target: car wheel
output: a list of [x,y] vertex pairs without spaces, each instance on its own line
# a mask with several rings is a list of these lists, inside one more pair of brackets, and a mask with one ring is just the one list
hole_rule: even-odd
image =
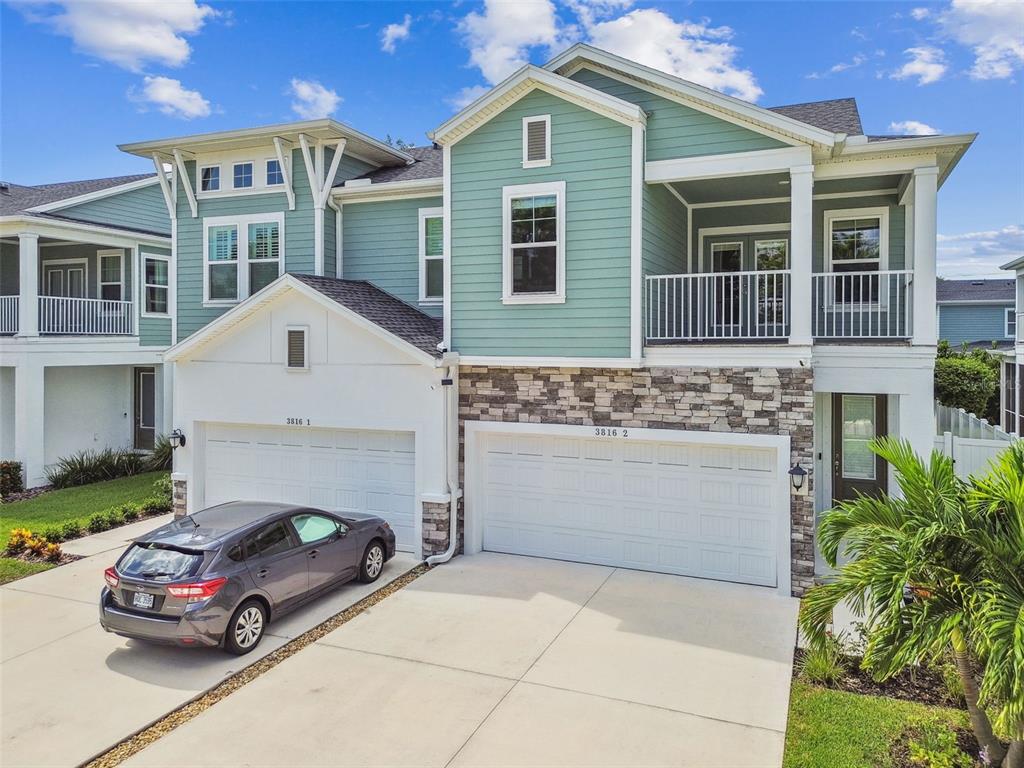
[[380,542],[375,540],[369,545],[364,553],[360,567],[359,580],[364,583],[370,583],[375,581],[380,575],[383,569],[385,558],[384,548]]
[[225,650],[235,655],[243,655],[253,650],[261,640],[267,624],[267,611],[261,602],[255,599],[251,599],[242,603],[234,613],[229,623],[224,642]]

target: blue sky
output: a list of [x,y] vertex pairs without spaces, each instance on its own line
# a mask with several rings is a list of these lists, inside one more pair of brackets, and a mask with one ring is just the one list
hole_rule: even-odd
[[117,151],[116,143],[277,122],[329,114],[373,135],[423,143],[425,132],[443,122],[465,101],[527,62],[540,63],[576,40],[583,40],[765,106],[848,96],[857,97],[867,133],[932,131],[981,133],[940,195],[940,275],[998,275],[997,265],[1024,252],[1024,3],[954,2],[687,3],[601,0],[436,3],[432,2],[330,3],[282,2],[204,3],[193,0],[153,3],[112,0],[85,3],[32,1],[0,4],[0,178],[28,184],[148,171],[146,163]]

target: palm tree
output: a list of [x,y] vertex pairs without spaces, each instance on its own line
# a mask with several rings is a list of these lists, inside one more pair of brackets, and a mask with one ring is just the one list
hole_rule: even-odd
[[[951,459],[934,451],[926,466],[907,443],[886,437],[872,443],[872,449],[894,468],[902,496],[862,497],[841,504],[824,514],[818,535],[822,554],[831,567],[839,569],[833,581],[812,588],[804,599],[800,621],[802,630],[812,643],[823,643],[835,606],[846,600],[856,614],[864,618],[868,636],[862,665],[879,679],[886,679],[906,668],[952,652],[962,682],[969,716],[976,737],[992,764],[1018,759],[1016,742],[1008,757],[980,700],[1001,704],[999,726],[1019,722],[1021,661],[1024,650],[1024,624],[1014,624],[1005,595],[995,585],[1007,583],[994,567],[997,562],[1012,567],[1005,551],[1013,542],[1003,538],[1002,508],[1011,497],[1018,512],[1024,507],[1024,450],[1016,481],[994,486],[988,501],[956,477]],[[990,677],[987,665],[981,686],[973,673],[975,659],[1002,664]],[[850,562],[838,568],[840,547]],[[1005,768],[1020,768],[1020,762],[1004,762]],[[995,626],[980,626],[996,619]]]

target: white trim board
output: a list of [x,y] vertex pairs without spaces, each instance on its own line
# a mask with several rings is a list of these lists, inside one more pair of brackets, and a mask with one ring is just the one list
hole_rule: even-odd
[[643,361],[639,359],[627,358],[580,357],[502,356],[469,355],[459,355],[459,366],[510,367],[551,367],[623,369],[638,368],[643,367]]
[[155,173],[146,178],[99,190],[31,207],[25,210],[33,212],[48,212],[62,209],[120,194],[134,190],[143,188],[160,183]]
[[790,147],[784,148],[759,150],[651,161],[645,163],[645,178],[648,183],[666,183],[718,178],[768,174],[786,172],[795,167],[806,166],[812,163],[811,150],[807,147]]

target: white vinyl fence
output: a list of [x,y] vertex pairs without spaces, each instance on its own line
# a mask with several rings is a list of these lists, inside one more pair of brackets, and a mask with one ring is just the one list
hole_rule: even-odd
[[953,458],[956,472],[959,477],[966,480],[969,476],[986,473],[992,460],[1015,440],[1018,436],[1006,432],[998,426],[962,409],[956,409],[935,402],[937,433],[935,440],[935,449]]

